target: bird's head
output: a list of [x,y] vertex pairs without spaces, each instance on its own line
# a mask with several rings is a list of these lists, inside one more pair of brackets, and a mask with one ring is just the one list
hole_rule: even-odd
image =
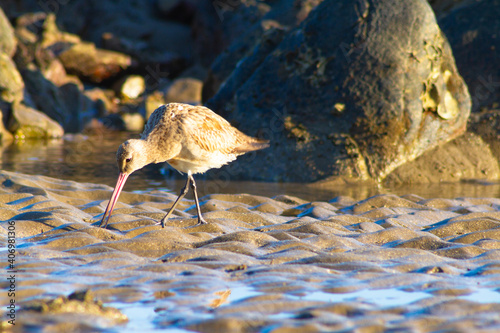
[[144,140],[136,139],[131,139],[124,142],[119,148],[117,152],[117,159],[118,167],[121,173],[131,174],[133,172],[142,168],[151,162],[148,161],[148,153],[145,144],[146,143]]

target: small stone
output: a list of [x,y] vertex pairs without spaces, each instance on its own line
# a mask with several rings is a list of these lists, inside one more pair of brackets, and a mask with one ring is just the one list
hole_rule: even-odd
[[145,81],[143,77],[138,75],[131,75],[126,77],[124,81],[121,86],[120,94],[123,98],[130,99],[137,99],[140,95],[144,93],[146,86]]
[[131,65],[131,58],[127,55],[112,51],[97,49],[94,44],[86,42],[81,42],[83,43],[75,44],[60,54],[59,58],[69,72],[84,78],[88,79],[93,82],[99,83],[104,80],[113,77]]
[[122,118],[125,124],[125,127],[127,131],[138,132],[142,131],[144,127],[144,118],[138,113],[133,113],[131,114],[123,114]]

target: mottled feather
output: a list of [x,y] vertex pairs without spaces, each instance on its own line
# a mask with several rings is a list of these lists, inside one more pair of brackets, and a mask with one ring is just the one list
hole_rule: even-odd
[[149,141],[183,141],[192,140],[201,148],[208,152],[213,152],[217,151],[226,154],[234,154],[239,155],[251,151],[261,149],[268,147],[268,141],[254,138],[248,136],[232,126],[226,120],[209,109],[202,106],[192,106],[184,104],[175,103],[171,103],[160,107],[151,115],[146,125],[143,133],[141,139]]

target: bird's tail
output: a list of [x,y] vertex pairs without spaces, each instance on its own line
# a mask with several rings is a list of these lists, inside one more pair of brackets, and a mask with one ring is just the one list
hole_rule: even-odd
[[239,154],[243,154],[252,151],[263,149],[269,147],[269,140],[266,140],[248,137],[252,140],[249,140],[244,142],[239,146],[235,148],[234,153]]

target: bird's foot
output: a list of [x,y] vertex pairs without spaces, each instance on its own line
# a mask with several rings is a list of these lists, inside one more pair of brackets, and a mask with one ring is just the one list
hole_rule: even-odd
[[198,221],[196,225],[201,225],[208,224],[208,222],[204,219],[200,217],[199,216]]
[[164,227],[165,229],[165,222],[162,218],[162,220],[155,223],[154,225],[161,225],[163,229]]

